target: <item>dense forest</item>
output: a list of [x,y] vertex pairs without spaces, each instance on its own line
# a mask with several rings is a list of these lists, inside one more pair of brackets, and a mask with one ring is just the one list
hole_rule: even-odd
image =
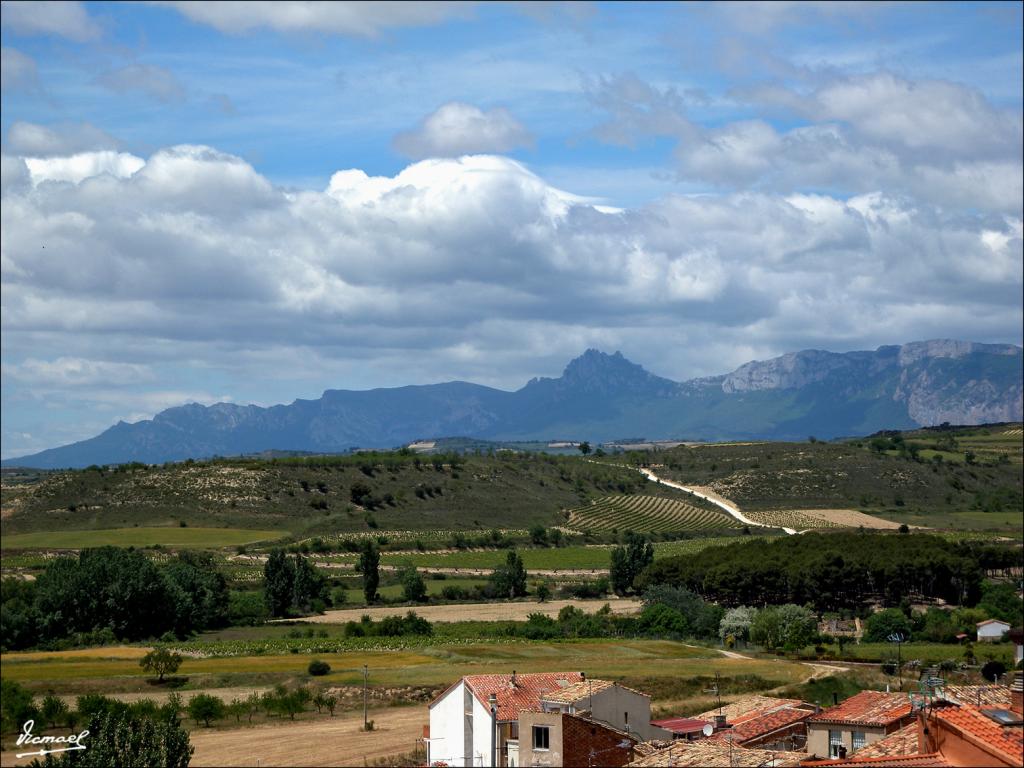
[[685,587],[707,599],[725,606],[794,604],[810,604],[821,610],[836,610],[876,601],[888,606],[896,606],[906,597],[940,598],[951,604],[973,606],[981,599],[984,575],[1022,567],[1022,550],[973,541],[949,541],[941,537],[923,534],[885,535],[863,532],[809,533],[766,542],[754,541],[708,548],[696,554],[666,558],[650,565],[637,580],[641,588],[662,583]]

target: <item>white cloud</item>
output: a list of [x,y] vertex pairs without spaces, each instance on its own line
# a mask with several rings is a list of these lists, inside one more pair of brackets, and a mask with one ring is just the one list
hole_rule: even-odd
[[86,179],[106,174],[121,178],[129,177],[145,165],[145,161],[131,154],[108,151],[80,153],[65,157],[25,157],[24,161],[28,168],[32,183],[37,185],[47,181],[78,183]]
[[30,57],[13,48],[3,47],[0,51],[0,86],[5,91],[19,89],[29,89],[38,86],[38,73],[35,61]]
[[475,106],[454,101],[443,105],[426,117],[414,131],[399,134],[394,141],[395,148],[406,156],[418,159],[426,157],[446,157],[487,152],[504,153],[520,147],[533,146],[533,137],[505,108],[494,108],[486,112]]
[[154,381],[155,375],[149,367],[137,364],[84,359],[77,357],[60,357],[53,360],[44,360],[29,358],[16,365],[3,364],[2,369],[3,375],[36,388],[58,388],[93,386],[100,384],[109,387],[131,386]]
[[2,3],[2,24],[16,33],[24,35],[34,35],[43,34],[60,36],[76,42],[86,42],[97,39],[101,34],[101,28],[88,14],[81,3],[64,0],[9,0]]
[[281,32],[308,32],[367,37],[374,37],[387,28],[434,25],[452,17],[465,17],[472,13],[476,2],[350,2],[338,3],[307,0],[279,0],[267,1],[250,0],[243,2],[161,2],[157,4],[173,7],[192,21],[214,27],[223,33],[240,34],[266,27]]
[[68,155],[91,150],[115,150],[121,147],[121,142],[106,132],[89,123],[65,124],[46,126],[16,120],[9,128],[7,140],[7,150],[15,154],[38,157],[60,155]]
[[102,73],[94,79],[97,84],[117,93],[124,93],[136,91],[165,103],[182,102],[185,97],[185,88],[169,70],[155,65],[133,63]]

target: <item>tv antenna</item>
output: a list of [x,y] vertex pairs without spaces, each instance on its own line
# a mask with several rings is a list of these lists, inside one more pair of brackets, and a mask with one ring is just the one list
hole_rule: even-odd
[[899,632],[892,632],[887,638],[888,641],[897,645],[897,666],[899,677],[900,692],[903,690],[901,653],[901,646],[907,639],[903,633]]
[[704,689],[703,692],[707,694],[711,694],[716,695],[719,712],[719,716],[723,714],[722,708],[720,677],[720,673],[716,671],[715,674],[715,681],[712,687],[708,689]]

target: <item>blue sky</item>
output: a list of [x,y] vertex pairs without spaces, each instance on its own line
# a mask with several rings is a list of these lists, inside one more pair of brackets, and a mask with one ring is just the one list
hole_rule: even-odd
[[3,321],[2,456],[9,457],[89,436],[121,419],[136,420],[183,401],[286,402],[324,390],[463,379],[514,389],[534,375],[552,375],[587,346],[618,350],[659,374],[680,379],[726,371],[746,361],[812,346],[840,351],[938,337],[1021,343],[1022,25],[1020,3],[492,4],[31,3],[3,1]]

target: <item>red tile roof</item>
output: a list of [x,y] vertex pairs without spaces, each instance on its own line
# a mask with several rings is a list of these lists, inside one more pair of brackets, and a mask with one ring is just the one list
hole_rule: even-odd
[[810,718],[808,723],[838,723],[884,727],[910,715],[912,710],[910,702],[906,694],[865,690],[847,699],[838,705],[829,708]]
[[1024,752],[1024,726],[1002,726],[987,716],[983,709],[968,704],[958,706],[938,707],[933,710],[931,716],[943,725],[961,734],[964,739],[1012,765],[1021,765]]
[[913,755],[918,754],[919,747],[918,738],[918,723],[914,721],[909,724],[877,741],[869,743],[864,747],[855,751],[851,756],[861,757],[889,757]]
[[665,718],[667,719],[652,720],[650,725],[659,727],[674,733],[683,734],[687,734],[701,731],[709,723],[704,720],[692,718]]
[[474,675],[463,678],[464,682],[483,705],[489,708],[489,695],[495,692],[497,700],[497,720],[502,721],[518,720],[519,712],[525,709],[538,706],[543,695],[581,681],[585,678],[578,672],[559,672],[557,673],[533,673],[516,675],[516,684],[512,686],[512,675]]
[[813,713],[807,710],[794,708],[787,706],[772,711],[751,713],[736,720],[732,723],[733,727],[715,734],[716,738],[730,733],[735,743],[742,744],[753,739],[766,735],[785,727],[809,718]]
[[936,753],[896,756],[862,757],[851,757],[843,759],[811,760],[801,762],[801,768],[855,768],[859,767],[868,768],[950,768],[950,764],[945,761],[940,754]]

